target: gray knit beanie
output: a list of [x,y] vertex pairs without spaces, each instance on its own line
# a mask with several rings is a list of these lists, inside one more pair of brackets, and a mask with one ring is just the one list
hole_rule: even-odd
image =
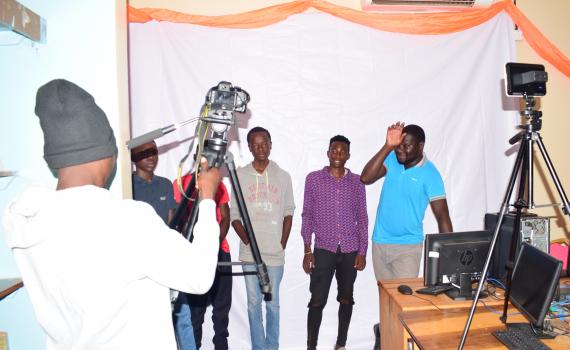
[[57,79],[49,82],[38,89],[36,99],[35,114],[40,118],[40,124],[44,134],[44,157],[49,167],[55,169],[81,164],[109,157],[117,153],[115,137],[105,114],[96,104],[93,97],[80,87],[71,82],[61,79]]

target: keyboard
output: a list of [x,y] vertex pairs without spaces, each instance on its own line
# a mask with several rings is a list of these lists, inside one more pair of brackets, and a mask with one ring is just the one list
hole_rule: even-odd
[[416,293],[423,294],[433,295],[437,295],[443,293],[447,291],[456,288],[450,285],[436,285],[434,286],[429,286],[416,290]]
[[525,323],[512,323],[506,325],[507,329],[491,333],[509,349],[514,350],[514,349],[521,350],[529,349],[530,350],[546,350],[550,348],[542,343],[532,330],[529,324]]

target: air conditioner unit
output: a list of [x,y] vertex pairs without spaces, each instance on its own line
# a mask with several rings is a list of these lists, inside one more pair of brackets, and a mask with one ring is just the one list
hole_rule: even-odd
[[496,0],[364,0],[363,9],[366,10],[403,11],[427,11],[434,10],[447,11],[455,9],[460,10],[467,8],[484,7],[490,6]]

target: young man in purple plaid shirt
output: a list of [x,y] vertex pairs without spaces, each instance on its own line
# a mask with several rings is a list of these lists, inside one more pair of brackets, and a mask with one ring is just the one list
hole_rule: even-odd
[[[360,181],[360,176],[345,168],[345,163],[350,157],[350,141],[344,136],[338,135],[330,139],[328,153],[329,165],[318,171],[311,172],[306,178],[304,193],[304,201],[301,233],[304,241],[305,251],[303,262],[303,270],[310,275],[310,286],[311,298],[308,305],[309,310],[307,324],[308,331],[307,344],[308,349],[316,349],[323,308],[326,304],[333,276],[336,276],[338,290],[337,299],[339,303],[339,321],[337,339],[334,350],[344,349],[353,308],[353,290],[357,272],[363,270],[366,264],[365,260],[368,242],[368,220],[367,216],[365,188]],[[314,250],[311,250],[313,233],[315,237]]]

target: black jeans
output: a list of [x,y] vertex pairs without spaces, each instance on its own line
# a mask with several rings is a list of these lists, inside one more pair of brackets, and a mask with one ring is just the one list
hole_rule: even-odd
[[316,348],[318,340],[318,335],[322,317],[322,311],[327,302],[329,292],[333,276],[336,276],[337,286],[337,300],[339,303],[339,309],[338,313],[339,321],[336,345],[345,346],[354,302],[353,297],[354,284],[357,274],[354,264],[357,252],[341,253],[339,247],[335,253],[321,249],[315,249],[314,253],[315,263],[315,267],[311,273],[310,278],[310,285],[311,299],[308,305],[309,310],[307,324],[308,333],[307,346],[311,349]]
[[[213,338],[213,343],[216,350],[228,350],[228,343],[227,339],[229,335],[228,329],[229,319],[229,312],[231,307],[232,287],[232,283],[231,266],[218,266],[213,284],[210,290],[205,295],[188,295],[188,302],[190,306],[192,323],[197,348],[201,348],[202,334],[202,326],[206,310],[209,305],[213,306],[212,315],[213,326],[215,334]],[[230,262],[231,258],[230,253],[225,252],[220,249],[218,256],[218,262]]]

